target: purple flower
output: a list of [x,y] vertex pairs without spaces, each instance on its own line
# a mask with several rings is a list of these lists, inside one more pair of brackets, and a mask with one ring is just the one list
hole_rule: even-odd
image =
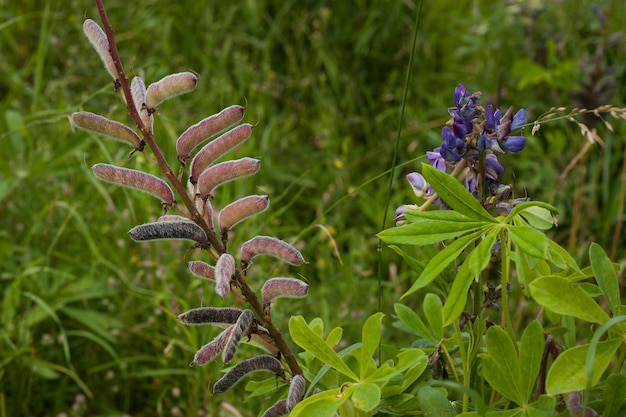
[[445,161],[439,152],[440,148],[437,148],[433,151],[428,151],[427,150],[426,155],[431,165],[438,170],[442,172],[446,172],[447,170],[447,166]]
[[414,172],[407,175],[406,178],[410,184],[414,192],[417,197],[422,197],[430,190],[430,185],[426,181],[424,177],[418,173]]
[[501,141],[502,146],[508,151],[512,153],[518,152],[524,149],[525,147],[526,138],[523,136],[509,136]]

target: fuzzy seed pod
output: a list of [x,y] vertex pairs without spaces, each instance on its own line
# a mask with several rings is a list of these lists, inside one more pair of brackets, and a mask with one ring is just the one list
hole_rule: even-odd
[[229,370],[221,379],[216,382],[213,388],[213,394],[220,394],[225,392],[241,379],[242,377],[251,372],[265,370],[272,372],[278,376],[284,376],[284,374],[280,361],[273,357],[268,355],[260,355],[240,362]]
[[305,393],[306,387],[306,382],[303,375],[295,374],[291,380],[288,395],[286,402],[287,408],[290,412],[303,398]]
[[179,215],[174,215],[167,214],[160,216],[157,220],[157,222],[181,222],[179,221],[194,222],[190,219]]
[[173,221],[169,222],[156,222],[139,225],[131,229],[128,233],[134,241],[146,241],[168,239],[175,239],[192,240],[202,247],[208,246],[208,239],[203,229],[193,222],[187,221]]
[[147,109],[145,105],[146,97],[146,88],[143,79],[135,75],[131,82],[131,95],[132,95],[135,107],[148,133],[152,134],[153,130],[153,123],[154,119],[151,114]]
[[217,187],[227,182],[254,174],[260,169],[260,160],[247,157],[241,159],[228,161],[217,164],[206,169],[199,177],[197,183],[197,193],[203,200],[213,196],[213,190]]
[[190,156],[192,150],[201,143],[207,139],[233,125],[241,120],[244,114],[244,108],[240,106],[234,105],[224,109],[216,114],[206,118],[191,126],[179,136],[176,143],[176,147],[179,160],[184,164]]
[[219,212],[218,221],[221,233],[224,233],[240,222],[267,209],[269,205],[269,197],[265,195],[253,195],[242,198],[231,203],[225,207]]
[[214,340],[206,344],[199,349],[194,356],[194,360],[191,362],[189,366],[192,367],[195,365],[204,365],[213,360],[223,349],[230,335],[234,329],[234,327],[230,326],[213,339]]
[[200,261],[188,261],[188,267],[191,273],[197,277],[210,280],[215,281],[215,268],[207,263]]
[[167,183],[163,180],[153,175],[141,171],[118,167],[108,164],[100,163],[93,166],[92,169],[98,179],[137,189],[148,193],[160,199],[166,205],[172,206],[174,203],[174,196],[173,192]]
[[269,304],[276,298],[284,297],[289,298],[300,298],[305,297],[308,293],[309,285],[303,281],[295,278],[273,278],[266,281],[263,286],[261,291],[264,304]]
[[230,291],[230,282],[234,275],[235,274],[236,262],[233,256],[227,253],[223,253],[218,260],[215,267],[216,289],[217,294],[223,299]]
[[178,316],[179,320],[183,323],[189,325],[215,324],[217,323],[234,324],[242,313],[242,309],[232,308],[226,308],[203,307],[199,308],[195,308],[183,313]]
[[263,417],[279,417],[287,415],[290,411],[287,405],[287,400],[283,399],[278,401],[271,407],[266,410],[262,416]]
[[575,391],[563,394],[564,402],[571,416],[578,417],[597,417],[600,415],[593,409],[588,406],[584,407],[582,399],[581,391]]
[[228,363],[233,359],[242,337],[250,334],[250,328],[254,320],[254,313],[250,310],[244,310],[238,317],[236,322],[233,326],[234,328],[228,339],[222,352],[222,359],[224,364]]
[[191,91],[196,87],[198,79],[192,72],[183,72],[168,75],[157,82],[149,85],[146,91],[145,100],[145,105],[149,113],[153,113],[158,105],[162,102],[166,100]]
[[252,124],[243,124],[232,129],[213,140],[203,147],[194,157],[191,162],[190,169],[190,182],[195,185],[198,178],[201,173],[223,155],[245,141],[250,137],[252,129]]
[[257,236],[243,243],[241,247],[241,258],[242,262],[249,264],[252,259],[259,255],[269,255],[283,260],[288,263],[296,266],[306,262],[299,251],[291,245],[283,241],[273,237],[265,236]]
[[129,144],[136,149],[140,149],[143,148],[143,144],[139,136],[129,127],[117,121],[114,121],[102,116],[89,112],[76,112],[71,115],[73,125],[81,129],[105,135],[106,136]]
[[204,203],[204,207],[203,216],[204,220],[208,223],[206,224],[213,229],[214,225],[213,208],[211,202],[208,198]]
[[105,33],[99,25],[94,21],[90,19],[86,19],[83,24],[83,30],[88,39],[100,57],[106,69],[114,80],[118,79],[117,71],[110,50],[108,40]]

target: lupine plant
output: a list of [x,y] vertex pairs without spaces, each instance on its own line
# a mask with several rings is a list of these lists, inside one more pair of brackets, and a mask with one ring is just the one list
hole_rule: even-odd
[[[255,258],[266,255],[296,266],[306,262],[294,245],[272,236],[252,236],[233,249],[228,234],[243,221],[269,208],[268,195],[247,195],[220,208],[215,197],[228,182],[254,175],[260,168],[260,160],[247,157],[219,162],[222,157],[252,136],[253,125],[242,122],[245,109],[235,104],[190,126],[177,137],[175,158],[164,154],[153,130],[161,102],[195,90],[199,80],[192,72],[175,73],[147,85],[141,77],[127,78],[103,4],[96,0],[103,27],[88,18],[82,26],[125,102],[134,127],[87,111],[72,114],[73,125],[130,144],[129,165],[140,155],[159,169],[161,177],[136,169],[100,163],[91,168],[98,179],[149,193],[159,199],[164,213],[158,220],[134,226],[128,233],[133,241],[180,239],[192,241],[195,259],[188,263],[190,274],[213,283],[214,291],[222,298],[231,297],[236,307],[197,307],[177,316],[183,326],[214,325],[223,330],[211,341],[198,348],[189,366],[223,363],[228,368],[206,395],[221,395],[255,370],[271,373],[271,377],[246,384],[247,396],[273,398],[261,412],[263,416],[364,416],[379,415],[470,416],[552,416],[555,412],[592,417],[600,407],[606,417],[625,413],[626,377],[623,372],[626,355],[626,317],[614,266],[599,245],[589,247],[590,268],[583,268],[544,232],[557,224],[557,210],[552,205],[513,195],[513,185],[500,183],[505,169],[497,156],[523,151],[527,139],[521,132],[527,125],[525,110],[502,110],[480,103],[480,93],[470,93],[460,84],[454,91],[450,122],[442,131],[442,144],[428,154],[421,173],[408,173],[407,180],[421,204],[405,204],[396,211],[395,226],[378,234],[419,275],[395,307],[395,326],[415,337],[414,346],[400,348],[382,343],[384,313],[369,316],[362,327],[362,341],[340,349],[342,328],[327,329],[320,318],[291,317],[288,329],[280,329],[272,319],[272,302],[279,297],[306,297],[309,287],[304,280],[288,276],[273,277],[258,285],[247,280]],[[513,296],[516,303],[537,303],[540,307],[536,319],[527,323],[514,322],[510,315]],[[427,263],[395,245],[438,248]],[[267,351],[244,359],[237,348],[248,341]],[[417,292],[423,293],[422,315],[407,305]],[[608,107],[594,110],[624,119],[625,110]],[[283,330],[303,352],[295,353],[285,339]],[[576,332],[575,319],[588,324],[583,335]],[[497,265],[501,268],[495,279],[486,273]]]

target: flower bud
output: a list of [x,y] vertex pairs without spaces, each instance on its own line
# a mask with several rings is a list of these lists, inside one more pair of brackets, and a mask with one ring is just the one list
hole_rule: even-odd
[[269,205],[269,197],[265,195],[251,195],[235,201],[226,206],[219,212],[218,221],[221,233],[224,233],[240,222],[267,209]]
[[268,355],[261,355],[242,361],[233,367],[219,380],[215,384],[213,388],[213,393],[216,394],[224,393],[236,383],[244,376],[251,372],[262,370],[264,370],[272,372],[278,376],[284,376],[284,374],[280,361],[273,357]]
[[143,123],[146,130],[151,135],[153,131],[153,123],[154,119],[151,114],[147,109],[145,105],[146,99],[146,88],[143,79],[135,75],[131,82],[131,95],[132,95],[135,107]]
[[250,137],[252,129],[252,125],[248,124],[243,124],[232,129],[205,145],[194,157],[191,162],[190,169],[190,182],[195,185],[198,178],[201,173],[214,162],[223,155],[245,141]]
[[208,246],[208,239],[203,229],[195,223],[188,221],[174,221],[170,222],[157,222],[138,225],[131,229],[128,233],[134,241],[146,241],[168,239],[175,239],[192,240],[202,247]]
[[146,91],[145,100],[145,105],[149,113],[156,111],[156,106],[166,100],[191,91],[196,87],[198,79],[192,72],[183,72],[168,75],[157,82],[149,85]]
[[239,316],[235,324],[232,324],[234,328],[225,345],[222,355],[223,364],[226,364],[230,362],[234,356],[238,347],[242,337],[250,334],[250,329],[254,319],[254,313],[250,310],[244,310]]
[[200,261],[188,261],[188,267],[191,273],[197,277],[210,280],[215,281],[215,268],[207,263]]
[[240,121],[243,117],[244,113],[244,108],[240,106],[234,105],[224,109],[217,114],[210,116],[191,126],[184,132],[180,136],[177,140],[176,145],[179,160],[183,163],[188,159],[192,150],[198,145],[207,139]]
[[234,324],[242,313],[242,309],[232,308],[226,308],[203,307],[199,308],[195,308],[179,315],[178,317],[181,322],[188,325],[196,325],[220,323],[230,324]]
[[230,291],[230,282],[234,275],[235,274],[236,262],[233,256],[227,253],[223,253],[219,258],[217,262],[215,267],[216,287],[216,291],[219,296],[223,299]]
[[303,281],[295,278],[272,278],[265,282],[261,290],[263,302],[266,304],[270,304],[275,298],[285,297],[286,298],[300,298],[305,297],[308,293],[309,285]]
[[261,417],[279,417],[287,415],[289,413],[289,409],[287,405],[287,400],[283,399],[277,401],[274,405],[267,409]]
[[291,380],[288,395],[286,402],[288,411],[290,411],[295,407],[297,403],[301,401],[304,396],[306,388],[306,382],[303,376],[299,374],[295,374]]
[[241,260],[248,265],[252,259],[259,255],[269,255],[283,260],[288,263],[296,266],[306,262],[305,261],[300,252],[294,247],[286,242],[273,237],[265,236],[257,236],[243,243],[241,247]]
[[117,70],[109,48],[109,43],[105,33],[99,25],[94,21],[90,19],[86,19],[83,24],[83,30],[88,39],[100,57],[106,69],[114,80],[118,80]]
[[160,199],[165,205],[172,206],[174,203],[174,195],[168,184],[163,180],[153,175],[141,171],[118,167],[108,164],[100,163],[93,166],[92,169],[98,179],[137,189],[148,193]]
[[230,181],[254,174],[260,169],[260,160],[247,157],[241,159],[228,161],[217,164],[206,169],[199,177],[197,183],[197,193],[203,200],[213,196],[213,190],[218,186]]
[[206,344],[199,349],[194,356],[194,360],[190,364],[189,366],[192,367],[195,365],[204,365],[213,360],[223,349],[230,335],[234,329],[232,325],[222,332],[210,342]]
[[138,135],[129,127],[117,121],[114,121],[102,116],[88,112],[76,112],[71,115],[73,125],[81,129],[101,134],[129,144],[135,148],[141,150],[144,146],[142,141]]

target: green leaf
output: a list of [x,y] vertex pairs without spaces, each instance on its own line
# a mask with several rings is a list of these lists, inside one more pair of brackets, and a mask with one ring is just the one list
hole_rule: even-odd
[[[539,201],[530,201],[526,202],[523,202],[515,206],[508,215],[508,217],[513,217],[526,211],[530,208],[535,209],[539,208],[543,211],[547,211],[550,213],[558,214],[559,212],[557,208],[549,204]],[[540,212],[535,212],[542,217],[546,215],[538,213]],[[552,217],[550,214],[550,222],[552,225]]]
[[430,184],[441,199],[453,209],[466,216],[473,219],[494,223],[494,219],[470,193],[460,184],[458,180],[447,174],[440,171],[428,164],[423,163],[422,166],[422,173],[424,177]]
[[356,381],[359,379],[332,348],[317,334],[309,327],[302,316],[292,316],[289,322],[289,328],[290,334],[294,342],[300,347],[314,355],[317,359],[330,366],[339,372]]
[[535,382],[539,372],[543,352],[545,345],[545,341],[541,324],[535,320],[527,326],[521,338],[519,360],[521,375],[522,390],[526,399],[531,398]]
[[472,252],[468,257],[467,262],[469,262],[469,266],[470,272],[473,276],[477,276],[486,268],[490,261],[491,257],[491,250],[497,239],[498,231],[496,230],[492,230],[486,234],[484,238]]
[[338,408],[345,402],[348,396],[341,392],[341,388],[337,388],[319,393],[306,398],[295,406],[289,415],[291,417],[332,417]]
[[[546,390],[549,395],[555,395],[573,391],[580,391],[585,389],[586,385],[586,375],[585,368],[586,356],[589,349],[589,344],[585,344],[567,350],[559,355],[548,372],[546,384]],[[610,363],[615,352],[623,343],[623,338],[615,338],[598,343],[595,356],[592,379],[592,386],[597,383]]]
[[590,322],[603,323],[609,320],[609,317],[600,307],[587,292],[578,285],[564,278],[553,275],[548,275],[536,279],[530,285],[531,294],[538,303],[556,313],[572,316]]
[[380,232],[377,236],[384,242],[388,244],[392,244],[415,245],[419,246],[428,245],[448,239],[455,238],[485,225],[485,222],[445,222],[431,219],[419,222],[407,224],[397,227],[393,227]]
[[620,289],[616,273],[610,260],[601,246],[594,242],[590,245],[589,253],[591,264],[595,278],[608,304],[611,311],[615,313],[615,307],[621,304],[620,301]]
[[447,298],[445,302],[443,311],[444,315],[444,326],[447,326],[453,323],[461,314],[467,302],[467,294],[474,277],[469,271],[468,263],[464,262],[457,273]]
[[544,234],[528,226],[509,226],[508,229],[510,237],[516,246],[518,250],[522,251],[533,257],[540,259],[546,259],[547,257],[548,239]]
[[522,406],[528,403],[524,388],[521,384],[523,383],[521,371],[516,349],[511,339],[504,330],[496,326],[491,326],[486,333],[486,343],[488,354],[481,354],[483,365],[483,375],[486,381],[497,391],[505,397]]
[[423,304],[423,310],[426,318],[430,326],[431,331],[433,332],[437,341],[441,340],[443,337],[443,332],[444,328],[443,323],[443,306],[440,298],[436,294],[430,293],[425,296]]
[[394,310],[401,322],[405,324],[414,334],[428,340],[433,344],[437,344],[438,340],[427,327],[417,313],[404,304],[398,303],[394,303]]
[[362,411],[369,412],[376,408],[380,402],[381,396],[381,391],[377,384],[362,382],[354,385],[350,398],[354,406]]
[[583,273],[579,266],[570,254],[563,248],[555,242],[550,239],[548,241],[548,254],[549,258],[554,265],[561,269],[566,269],[569,267],[577,273],[582,275]]
[[546,395],[541,395],[539,399],[536,402],[529,404],[526,413],[527,417],[552,417],[556,404],[556,400],[554,397]]
[[382,320],[385,314],[378,312],[368,318],[363,326],[362,333],[362,344],[360,362],[360,377],[362,381],[370,370],[370,363],[373,362],[372,358],[377,348],[380,341],[382,326]]
[[533,227],[540,230],[548,230],[552,228],[553,224],[553,219],[552,215],[549,210],[541,207],[533,206],[532,206],[521,209],[518,214],[524,218],[527,222],[529,224]]
[[456,416],[457,414],[456,410],[445,396],[437,390],[427,385],[420,388],[418,392],[418,397],[420,405],[424,413],[424,417],[439,417]]
[[411,256],[407,253],[397,246],[393,245],[389,245],[388,247],[401,256],[404,260],[404,261],[411,269],[419,274],[423,271],[426,264],[422,261],[418,260]]
[[413,348],[408,348],[397,354],[397,363],[393,367],[391,361],[388,361],[383,364],[375,371],[366,377],[364,381],[367,382],[385,382],[398,375],[416,364],[420,364],[428,359],[424,352],[419,349]]
[[[417,223],[426,220],[434,220],[446,222],[467,222],[476,223],[476,219],[470,218],[459,212],[452,210],[438,210],[422,211],[409,209],[403,214],[409,223]],[[480,223],[484,223],[482,220]]]
[[603,417],[621,417],[625,414],[620,413],[620,410],[626,402],[626,375],[622,374],[613,374],[608,377],[605,384],[603,395],[604,408]]
[[465,248],[476,240],[482,235],[482,231],[478,231],[468,235],[457,239],[432,258],[420,276],[413,284],[403,295],[401,299],[430,284],[450,263],[454,262]]

